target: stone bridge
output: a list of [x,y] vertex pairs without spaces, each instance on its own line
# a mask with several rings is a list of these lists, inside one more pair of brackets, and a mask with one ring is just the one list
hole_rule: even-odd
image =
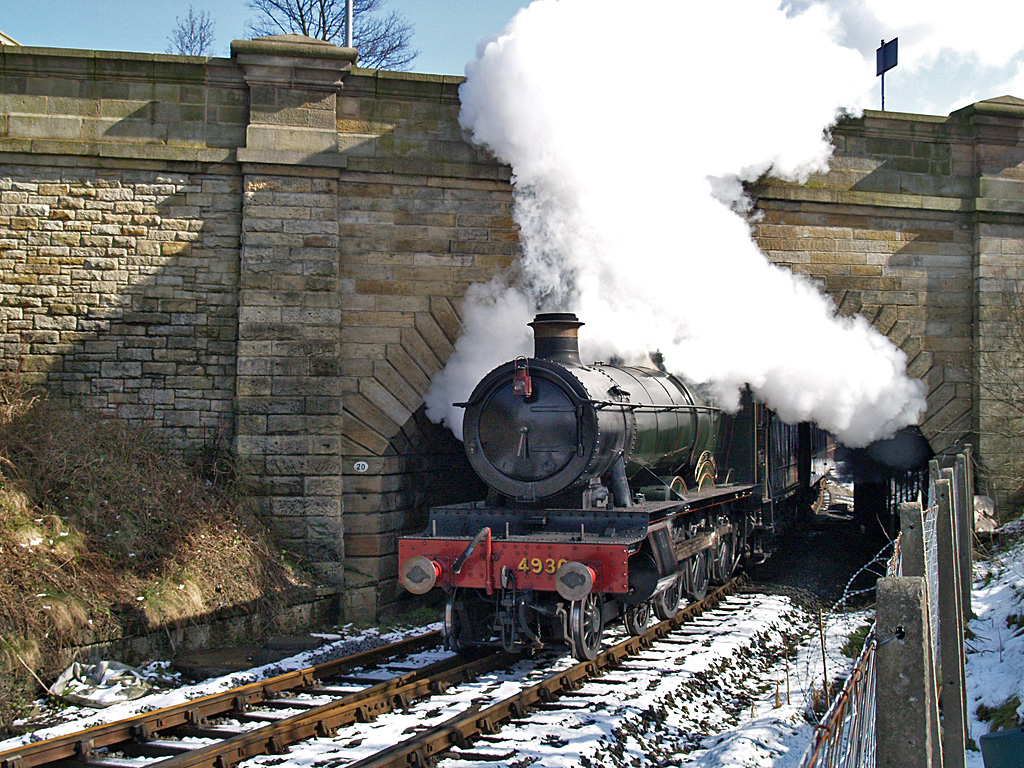
[[[368,616],[395,597],[396,536],[423,521],[426,505],[480,492],[465,470],[459,443],[424,418],[422,399],[432,375],[444,365],[460,332],[459,303],[467,287],[508,267],[518,255],[509,170],[466,141],[457,123],[459,78],[365,70],[354,66],[354,50],[288,36],[235,42],[229,59],[0,46],[0,336],[4,367],[77,403],[158,430],[191,454],[229,449],[261,512],[285,543],[316,561],[323,577],[344,586],[350,616]],[[987,384],[1008,366],[999,349],[1014,321],[1012,302],[1024,259],[1024,190],[1023,101],[1002,97],[943,117],[870,112],[835,127],[832,170],[798,186],[767,179],[753,189],[761,215],[753,234],[772,259],[820,282],[843,313],[863,315],[907,352],[911,373],[927,382],[929,408],[920,427],[936,452],[971,441],[1002,492],[1012,486],[999,473],[1011,454],[998,398]]]

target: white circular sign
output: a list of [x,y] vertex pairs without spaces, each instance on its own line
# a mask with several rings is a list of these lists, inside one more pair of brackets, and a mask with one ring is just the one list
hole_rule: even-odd
[[369,467],[368,462],[364,461],[358,461],[353,464],[353,468],[355,472],[360,473],[364,473],[368,471]]

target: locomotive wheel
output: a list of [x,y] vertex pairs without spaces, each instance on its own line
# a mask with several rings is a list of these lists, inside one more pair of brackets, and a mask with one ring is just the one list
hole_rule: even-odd
[[601,595],[593,592],[580,600],[572,602],[569,619],[573,655],[580,661],[589,661],[595,659],[600,649],[603,630],[603,600]]
[[709,581],[708,550],[702,550],[684,561],[685,575],[685,590],[689,598],[694,601],[700,601],[706,596]]
[[636,605],[625,605],[623,614],[625,627],[627,632],[632,635],[638,635],[644,632],[650,621],[652,614],[652,601],[645,601]]
[[445,648],[457,652],[473,647],[475,641],[486,639],[490,636],[486,626],[486,619],[490,614],[485,605],[472,590],[454,589],[448,593],[445,606],[443,635]]
[[739,557],[737,552],[735,534],[729,534],[720,538],[712,552],[711,571],[711,580],[717,584],[725,584],[737,567]]
[[654,613],[661,620],[666,620],[674,616],[677,611],[682,595],[682,584],[683,576],[679,575],[669,587],[654,597],[653,603]]
[[456,651],[466,647],[465,640],[467,618],[465,614],[465,605],[458,595],[458,590],[453,590],[447,594],[444,617],[444,645],[447,650]]

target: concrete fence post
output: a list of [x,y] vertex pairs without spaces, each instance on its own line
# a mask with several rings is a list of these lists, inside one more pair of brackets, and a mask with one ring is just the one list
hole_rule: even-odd
[[973,489],[970,485],[969,474],[967,468],[967,457],[963,454],[957,454],[954,472],[956,493],[955,500],[955,518],[958,527],[961,604],[965,624],[972,617],[971,598],[972,581],[973,519]]
[[940,698],[943,714],[942,749],[945,768],[964,768],[967,722],[965,680],[965,652],[957,540],[958,529],[955,523],[952,482],[946,477],[935,482],[937,514],[940,649],[941,661],[941,691]]
[[902,575],[925,577],[926,573],[924,536],[922,507],[920,503],[914,502],[905,502],[900,505],[900,513],[901,521],[900,528],[901,534],[900,543]]
[[936,694],[928,668],[929,649],[926,580],[921,577],[880,578],[877,583],[876,624],[877,652],[876,661],[877,676],[876,695],[876,767],[881,768],[941,768],[941,755],[937,753],[939,726],[937,716]]
[[[900,508],[901,522],[901,558],[902,576],[907,577],[920,577],[924,579],[925,624],[922,632],[925,646],[925,664],[923,672],[930,687],[931,695],[927,702],[930,713],[930,723],[940,723],[938,704],[939,676],[932,635],[931,608],[930,593],[927,579],[926,548],[922,505],[916,502],[902,503]],[[934,727],[929,730],[930,747],[933,768],[942,768],[939,727]]]

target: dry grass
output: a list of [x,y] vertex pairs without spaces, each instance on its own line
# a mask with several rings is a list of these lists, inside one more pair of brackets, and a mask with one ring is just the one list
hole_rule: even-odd
[[[0,382],[0,702],[9,701],[12,682],[32,674],[51,681],[60,671],[60,650],[114,635],[122,628],[143,623],[152,628],[202,615],[221,607],[263,601],[297,580],[262,526],[239,501],[230,482],[214,484],[201,478],[151,433],[93,415],[74,412],[9,380]],[[0,726],[14,714],[9,704],[0,703]]]

